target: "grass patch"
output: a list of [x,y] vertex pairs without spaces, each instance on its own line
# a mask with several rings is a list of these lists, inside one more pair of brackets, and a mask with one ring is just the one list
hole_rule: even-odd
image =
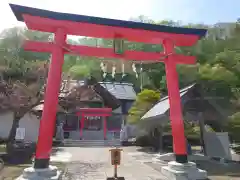
[[[27,164],[15,165],[11,165],[7,164],[3,167],[5,168],[0,172],[0,180],[4,179],[5,180],[10,180],[15,179],[21,175],[24,169],[32,166],[32,164]],[[61,163],[51,163],[51,165],[56,166],[57,166],[60,171],[64,172],[66,165],[67,164]]]
[[23,164],[25,165],[5,165],[3,170],[0,173],[0,179],[5,179],[3,180],[7,179],[5,180],[15,179],[21,175],[24,169],[30,166],[30,164],[26,165],[28,164]]
[[0,145],[0,153],[5,153],[6,151],[6,145]]
[[[21,175],[24,169],[32,166],[31,162],[29,163],[16,165],[12,165],[7,163],[4,164],[4,168],[0,171],[0,180],[10,180],[15,179]],[[60,171],[64,172],[66,165],[66,164],[59,162],[51,162],[50,164],[54,166],[57,166]],[[0,155],[6,154],[6,145],[2,145],[4,144],[0,145]],[[2,156],[0,156],[1,159]]]

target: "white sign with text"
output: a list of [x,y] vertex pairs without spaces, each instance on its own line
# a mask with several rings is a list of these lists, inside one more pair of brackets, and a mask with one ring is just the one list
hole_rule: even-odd
[[17,128],[16,133],[15,139],[18,140],[24,140],[25,136],[25,128]]

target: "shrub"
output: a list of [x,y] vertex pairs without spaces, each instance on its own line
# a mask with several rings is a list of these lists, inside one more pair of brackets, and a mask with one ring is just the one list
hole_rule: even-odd
[[229,120],[227,126],[227,130],[232,141],[234,141],[236,143],[240,143],[240,112],[238,112],[234,114],[230,117],[229,116]]
[[133,105],[129,111],[129,115],[127,118],[127,122],[130,124],[134,124],[138,123],[138,122],[145,113],[154,105],[155,105],[160,98],[160,92],[152,90],[146,89],[143,90],[143,91],[138,94],[136,100]]

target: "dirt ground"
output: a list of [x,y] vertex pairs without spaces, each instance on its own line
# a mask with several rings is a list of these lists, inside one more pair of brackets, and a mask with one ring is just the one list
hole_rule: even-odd
[[[208,174],[209,180],[240,180],[240,163],[230,163],[226,164],[217,162],[218,161],[197,161],[196,163],[198,167],[198,168],[202,169],[207,170]],[[4,168],[0,173],[0,180],[11,180],[17,178],[22,172],[26,167],[30,167],[31,165],[32,164],[16,165],[11,165],[5,164]],[[143,163],[158,171],[161,171],[161,165],[158,163],[150,162],[146,162],[148,163]],[[65,165],[61,163],[56,163],[52,165],[54,165],[58,166],[60,170],[64,170],[65,169]],[[125,148],[125,151],[130,152],[136,152],[136,147],[131,147],[133,148]],[[148,157],[147,159],[152,157],[151,154],[145,152]],[[79,151],[77,151],[77,154],[79,154]],[[91,156],[87,157],[85,158],[91,158],[89,157]]]

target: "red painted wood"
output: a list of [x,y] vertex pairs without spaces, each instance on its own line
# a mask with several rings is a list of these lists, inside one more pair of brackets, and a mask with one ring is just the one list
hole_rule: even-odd
[[157,32],[127,28],[99,25],[87,23],[75,22],[70,21],[56,20],[34,16],[28,15],[23,15],[25,23],[29,29],[47,32],[56,32],[58,28],[63,28],[66,32],[66,33],[71,35],[86,36],[100,38],[112,39],[116,37],[116,35],[121,37],[129,41],[140,42],[147,43],[158,44],[162,43],[163,39],[170,39],[174,42],[176,46],[191,46],[195,44],[198,40],[198,36],[192,35],[178,34],[174,34],[162,32]]
[[[61,82],[62,66],[64,62],[64,53],[62,48],[58,46],[55,46],[52,50],[52,54],[50,66],[48,73],[48,76],[46,90],[44,98],[44,104],[42,116],[40,123],[40,126],[37,146],[36,155],[36,159],[48,159],[50,156],[51,151],[52,147],[52,137],[53,137],[56,124],[56,116],[58,101],[58,96]],[[59,29],[55,34],[55,41],[57,44],[64,45],[66,40],[66,36],[65,32],[61,29]]]
[[[186,141],[184,133],[184,127],[182,114],[181,101],[179,90],[178,79],[178,75],[176,69],[175,63],[174,62],[175,60],[173,56],[169,56],[167,60],[165,62],[166,75],[168,92],[170,108],[170,118],[172,130],[173,142],[173,146],[174,152],[178,155],[185,155],[187,154],[186,147]],[[174,49],[174,44],[170,41],[167,40],[163,42],[166,54],[167,53],[173,53]]]
[[112,109],[110,108],[80,108],[76,114],[77,116],[81,116],[81,121],[80,136],[82,139],[84,125],[85,117],[88,116],[98,116],[103,117],[104,125],[103,129],[104,131],[104,139],[106,139],[107,130],[106,117],[111,116],[112,114]]
[[[96,113],[92,112],[94,113],[84,113],[85,117],[88,116],[94,116],[107,117],[113,115],[110,113]],[[82,114],[80,113],[75,114],[78,116],[82,116]]]
[[81,108],[77,111],[80,112],[87,113],[85,112],[92,113],[97,113],[95,112],[102,113],[112,113],[112,109],[110,108]]
[[[164,62],[164,57],[166,56],[164,52],[157,53],[153,52],[132,51],[125,51],[124,55],[119,55],[115,54],[111,48],[91,47],[87,46],[71,45],[65,45],[69,51],[68,52],[65,48],[65,53],[68,54],[76,54],[82,56],[93,56],[97,57],[114,58],[118,58],[124,60],[144,61],[149,62],[156,63],[157,61],[160,62]],[[30,51],[43,52],[47,52],[51,53],[55,46],[52,42],[42,42],[26,41],[25,46],[24,44],[24,49]],[[179,54],[174,54],[170,56],[175,60],[173,61],[177,64],[195,64],[195,57],[193,56],[187,56]]]
[[80,128],[81,126],[80,130],[79,134],[80,132],[80,138],[84,137],[83,136],[84,123],[85,119],[85,115],[83,114],[82,114],[80,122],[81,124]]
[[104,135],[104,139],[107,139],[107,126],[106,117],[103,117],[103,127]]
[[[52,59],[50,67],[44,105],[43,116],[41,122],[36,157],[38,159],[45,158],[49,158],[52,142],[52,137],[55,124],[55,120],[57,105],[58,93],[61,80],[61,69],[64,58],[64,54],[78,54],[84,56],[92,56],[110,58],[117,58],[129,60],[157,62],[160,61],[164,62],[166,66],[166,74],[170,108],[170,116],[172,128],[174,151],[177,155],[186,155],[186,143],[185,139],[181,105],[178,82],[178,75],[176,69],[176,64],[195,64],[195,57],[174,54],[174,45],[179,46],[192,46],[197,42],[198,36],[191,35],[175,34],[134,29],[108,26],[84,23],[56,20],[28,15],[23,15],[26,24],[29,29],[55,33],[55,43],[34,42],[28,41],[25,46],[26,51],[27,50],[52,53]],[[74,35],[87,36],[101,38],[115,38],[116,35],[129,41],[158,44],[162,42],[165,50],[165,53],[155,53],[131,51],[126,51],[124,55],[115,55],[112,49],[82,46],[72,45],[65,44],[66,34]],[[111,110],[102,110],[92,108],[84,110],[82,115],[80,135],[82,138],[82,131],[86,114],[91,115],[109,115]],[[64,45],[68,49],[63,49]],[[166,58],[165,55],[171,55]]]

